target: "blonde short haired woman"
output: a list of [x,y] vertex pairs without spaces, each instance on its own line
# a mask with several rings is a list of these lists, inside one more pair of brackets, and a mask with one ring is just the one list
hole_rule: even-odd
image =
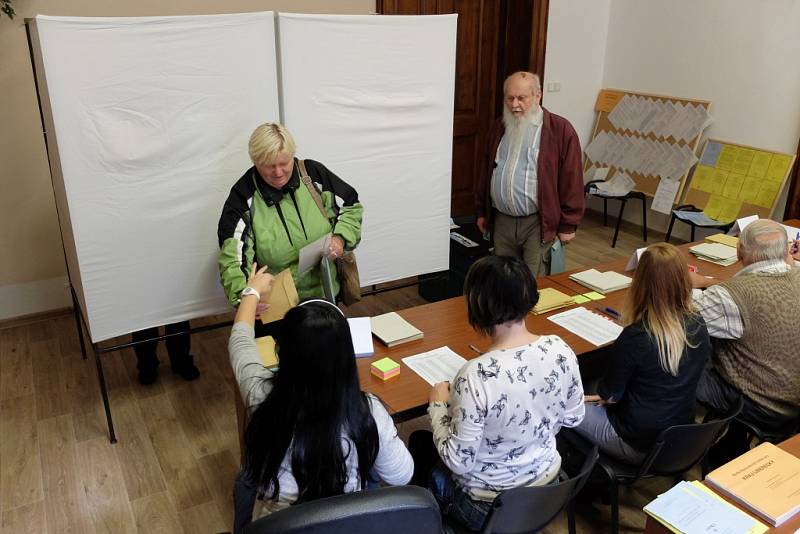
[[587,395],[586,417],[575,430],[584,437],[598,444],[603,452],[629,463],[640,463],[660,432],[670,426],[692,422],[695,412],[695,392],[699,378],[712,352],[707,329],[701,317],[693,311],[688,265],[681,252],[672,245],[661,243],[649,246],[638,263],[623,313],[624,330],[611,348],[611,358],[595,395]]
[[[237,307],[253,262],[269,267],[269,273],[276,274],[287,268],[291,270],[300,298],[323,297],[323,290],[318,266],[303,273],[296,272],[300,249],[326,235],[330,235],[329,257],[333,259],[356,247],[360,241],[363,209],[356,190],[320,163],[309,159],[303,161],[312,183],[305,185],[301,178],[300,160],[295,157],[296,145],[292,136],[282,124],[265,123],[255,129],[249,140],[248,151],[253,164],[234,185],[224,205],[218,228],[220,250],[219,265],[222,283],[230,304]],[[313,195],[312,186],[321,199],[326,213],[322,213]],[[334,292],[338,292],[338,282],[333,280]]]

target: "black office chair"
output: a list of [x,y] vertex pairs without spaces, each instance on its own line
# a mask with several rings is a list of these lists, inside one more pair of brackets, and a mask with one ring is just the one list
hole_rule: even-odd
[[[493,502],[482,531],[483,534],[518,534],[538,532],[552,521],[566,506],[568,510],[568,522],[570,534],[576,534],[573,498],[582,488],[594,467],[599,455],[597,446],[593,446],[586,455],[579,472],[575,476],[568,478],[562,474],[561,481],[546,486],[520,487],[505,491],[498,495]],[[455,522],[447,521],[448,527],[458,533],[471,532]]]
[[441,518],[438,505],[432,494],[424,488],[413,486],[397,486],[350,493],[299,504],[270,514],[251,523],[244,528],[244,534],[346,533],[351,534],[371,534],[378,531],[384,534],[440,534],[442,530]]
[[[615,534],[619,533],[619,485],[628,486],[643,478],[664,477],[673,477],[678,481],[686,471],[703,460],[708,451],[725,429],[729,422],[741,412],[744,400],[740,397],[722,418],[700,423],[672,426],[661,432],[652,448],[639,466],[627,464],[601,453],[597,465],[610,481],[611,515],[611,532]],[[570,442],[579,447],[585,447],[584,439],[573,431],[564,435]]]
[[642,203],[642,237],[644,242],[647,242],[647,221],[646,198],[642,192],[632,191],[623,196],[608,196],[598,193],[593,185],[604,181],[602,180],[593,180],[586,183],[584,189],[585,195],[595,196],[603,199],[603,225],[607,226],[607,200],[618,200],[621,202],[612,243],[612,248],[615,248],[624,211],[626,204],[629,199],[639,199]]
[[727,233],[736,221],[717,225],[698,225],[692,221],[680,217],[677,212],[693,212],[698,213],[704,211],[691,204],[686,204],[678,206],[672,210],[670,221],[665,238],[665,242],[669,242],[675,221],[678,220],[689,225],[690,225],[690,242],[695,242],[695,231],[696,227],[700,226],[703,228],[712,228],[720,230],[723,233]]
[[791,437],[800,432],[800,417],[781,428],[777,429],[770,429],[761,427],[754,423],[737,416],[731,423],[731,427],[736,426],[742,426],[750,441],[756,439],[757,445],[766,442],[777,444]]

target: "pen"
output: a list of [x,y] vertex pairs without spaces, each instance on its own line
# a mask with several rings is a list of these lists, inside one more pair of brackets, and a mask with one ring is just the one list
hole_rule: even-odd
[[621,318],[621,314],[612,308],[608,307],[598,307],[597,309],[606,314],[610,316],[616,320],[620,320]]
[[484,353],[478,349],[478,348],[471,344],[469,344],[468,347],[469,348],[478,354],[481,355]]

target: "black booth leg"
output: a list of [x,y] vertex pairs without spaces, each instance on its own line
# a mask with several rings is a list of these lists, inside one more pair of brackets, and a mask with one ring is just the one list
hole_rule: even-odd
[[101,355],[97,353],[96,347],[93,347],[97,370],[98,380],[105,411],[110,441],[113,444],[117,442],[109,403],[107,387],[101,360]]
[[604,209],[603,212],[603,226],[607,226],[607,198],[604,197],[603,200]]
[[570,500],[567,506],[568,522],[568,530],[569,534],[576,534],[576,526],[575,509],[574,496]]
[[647,243],[647,215],[646,202],[646,198],[642,197],[642,227],[643,241]]
[[612,534],[619,534],[619,487],[616,481],[612,481],[610,490],[611,504],[611,530]]
[[670,221],[665,238],[665,242],[669,242],[671,235],[671,234],[675,220],[675,218],[674,213],[671,217]]
[[70,288],[71,296],[72,298],[74,315],[78,337],[79,339],[82,356],[83,360],[87,359],[87,355],[83,333],[79,308],[78,303],[74,289],[71,285]]
[[614,236],[612,242],[612,248],[615,248],[622,219],[626,203],[626,200],[622,199],[617,220]]
[[695,225],[693,224],[690,225],[691,229],[691,236],[690,241],[693,242],[695,241]]

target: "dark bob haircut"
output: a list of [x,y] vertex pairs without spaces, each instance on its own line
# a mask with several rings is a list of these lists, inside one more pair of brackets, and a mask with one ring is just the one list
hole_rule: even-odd
[[536,281],[527,265],[520,258],[493,255],[481,258],[472,265],[466,277],[464,291],[467,302],[469,323],[477,331],[486,335],[493,335],[496,325],[523,320],[527,313],[535,306],[539,298]]

